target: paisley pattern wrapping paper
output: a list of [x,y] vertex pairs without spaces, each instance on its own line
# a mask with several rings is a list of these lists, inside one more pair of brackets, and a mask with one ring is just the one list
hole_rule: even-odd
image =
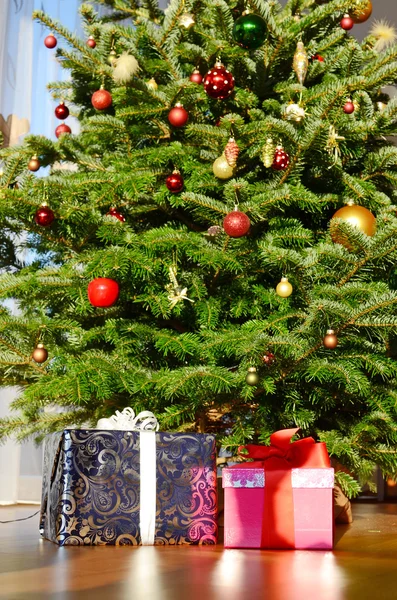
[[[140,432],[92,430],[65,430],[47,436],[45,446],[40,533],[46,538],[60,545],[140,545],[141,541],[139,528],[140,514]],[[156,437],[156,517],[155,544],[215,544],[217,537],[216,453],[214,436],[205,434],[165,433],[157,432]]]

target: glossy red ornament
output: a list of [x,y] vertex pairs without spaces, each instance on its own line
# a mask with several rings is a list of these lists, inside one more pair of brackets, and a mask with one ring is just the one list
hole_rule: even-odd
[[57,45],[57,40],[54,35],[50,34],[45,38],[44,43],[47,48],[52,49],[56,47]]
[[87,39],[86,45],[89,47],[93,49],[96,47],[96,42],[92,35]]
[[316,53],[317,54],[312,55],[309,59],[310,62],[312,62],[316,60],[320,62],[324,62],[324,58],[320,55]]
[[183,127],[187,122],[189,117],[188,113],[180,103],[177,103],[170,111],[168,115],[168,119],[171,125],[178,127]]
[[109,307],[115,304],[119,295],[119,285],[115,280],[108,278],[96,278],[89,283],[87,290],[88,299],[91,304],[96,307]]
[[61,135],[66,134],[71,134],[71,128],[67,125],[65,123],[61,123],[57,128],[56,127],[55,134],[58,139]]
[[119,212],[116,208],[112,207],[111,209],[110,207],[108,214],[107,212],[107,216],[111,216],[116,218],[117,219],[121,222],[125,222],[126,219],[125,218],[123,214]]
[[62,120],[66,119],[69,115],[69,110],[62,101],[55,109],[55,115],[58,119]]
[[344,104],[343,109],[346,114],[351,114],[354,112],[355,108],[353,102],[350,100]]
[[35,219],[36,224],[37,224],[44,227],[51,225],[55,218],[54,212],[47,206],[43,205],[36,211],[34,219]]
[[224,99],[230,96],[234,90],[235,80],[232,74],[226,69],[222,63],[217,62],[213,68],[209,70],[204,79],[204,89],[208,96],[215,99]]
[[91,100],[93,107],[98,110],[104,110],[110,107],[112,103],[112,97],[110,93],[106,90],[102,88],[93,93]]
[[250,220],[246,214],[242,212],[236,208],[226,216],[223,222],[223,227],[227,235],[236,238],[244,236],[247,234],[250,228]]
[[276,170],[283,170],[288,167],[290,160],[288,153],[281,147],[283,146],[277,146],[276,149],[272,165],[272,168]]
[[345,30],[348,31],[352,29],[354,25],[354,22],[352,18],[347,14],[346,13],[340,22],[341,27]]
[[184,181],[182,176],[178,170],[174,170],[172,174],[168,176],[165,183],[169,191],[173,193],[177,193],[181,192],[184,186]]
[[195,69],[192,73],[189,78],[190,81],[195,83],[197,84],[201,84],[203,80],[203,78],[198,69]]

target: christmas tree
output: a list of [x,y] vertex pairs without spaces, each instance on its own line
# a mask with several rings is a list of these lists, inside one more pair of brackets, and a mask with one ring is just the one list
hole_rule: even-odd
[[[379,465],[386,476],[397,477],[397,364],[393,355],[393,337],[397,332],[395,263],[397,258],[397,224],[394,187],[397,182],[397,151],[390,137],[397,133],[397,100],[384,95],[381,88],[397,82],[397,51],[392,30],[379,26],[360,44],[349,29],[370,14],[370,0],[289,0],[286,5],[258,0],[172,0],[164,13],[155,0],[102,0],[111,10],[100,19],[91,4],[80,7],[87,39],[79,39],[40,11],[34,15],[58,41],[56,57],[71,74],[70,80],[49,85],[60,121],[59,140],[30,135],[21,146],[2,150],[0,221],[35,258],[0,275],[0,297],[17,299],[18,316],[1,307],[0,362],[1,382],[22,389],[12,408],[17,412],[1,421],[1,435],[37,436],[69,426],[92,425],[126,406],[155,412],[164,430],[217,432],[219,443],[233,453],[246,441],[267,443],[273,430],[299,425],[303,434],[326,442],[330,454],[345,468],[336,476],[345,491],[353,496]],[[81,133],[69,133],[63,122],[69,111],[81,121]],[[49,176],[37,177],[33,171],[51,164]]]

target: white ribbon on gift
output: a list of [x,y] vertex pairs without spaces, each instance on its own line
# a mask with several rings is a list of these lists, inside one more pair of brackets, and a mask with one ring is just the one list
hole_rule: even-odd
[[109,430],[135,431],[140,433],[140,525],[141,541],[142,545],[153,545],[155,536],[156,498],[156,448],[155,433],[160,428],[157,419],[153,413],[149,411],[143,411],[136,416],[133,408],[127,407],[122,412],[118,411],[109,418],[98,419],[96,429]]

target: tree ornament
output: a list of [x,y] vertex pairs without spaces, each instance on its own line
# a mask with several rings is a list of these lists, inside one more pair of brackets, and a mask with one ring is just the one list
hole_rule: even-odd
[[250,228],[250,220],[246,214],[238,210],[238,206],[235,206],[234,210],[226,215],[223,222],[223,227],[226,234],[233,238],[237,238],[245,236],[248,232]]
[[325,148],[329,155],[334,157],[334,165],[336,164],[341,154],[339,146],[339,142],[345,140],[345,137],[338,135],[334,126],[330,125],[329,129],[329,133],[327,141]]
[[34,154],[28,163],[28,169],[33,172],[34,172],[38,171],[41,165],[37,155],[35,155]]
[[170,191],[173,193],[177,193],[181,192],[184,186],[184,181],[182,176],[179,170],[175,169],[172,174],[167,177],[165,182],[168,189]]
[[36,212],[34,218],[37,225],[44,227],[51,225],[55,218],[54,212],[44,203]]
[[352,248],[345,236],[345,235],[340,232],[339,228],[333,219],[340,219],[359,229],[363,233],[372,237],[376,231],[376,219],[372,213],[367,209],[359,205],[355,205],[353,201],[349,201],[347,205],[339,209],[333,216],[330,223],[330,229],[331,237],[334,243],[339,243],[351,251]]
[[238,45],[246,49],[258,49],[264,42],[267,31],[267,27],[266,23],[262,17],[248,11],[246,11],[235,21],[232,34],[234,39]]
[[213,68],[209,70],[204,79],[204,89],[208,96],[215,99],[224,99],[230,96],[234,90],[235,80],[232,74],[226,69],[222,63],[218,60]]
[[61,102],[55,109],[55,115],[58,119],[62,120],[66,119],[69,115],[69,109],[65,106],[64,102]]
[[383,112],[383,111],[387,106],[387,104],[381,101],[377,101],[376,104],[376,106],[379,112]]
[[276,148],[272,164],[272,168],[276,170],[283,170],[287,168],[289,164],[290,160],[290,158],[288,154],[283,148],[280,144]]
[[263,163],[266,168],[268,168],[272,167],[274,159],[275,153],[275,146],[273,140],[270,138],[268,138],[265,144],[262,149],[261,158]]
[[115,50],[113,49],[111,49],[108,56],[107,61],[110,66],[113,66],[117,59],[117,54]]
[[323,344],[326,348],[331,349],[335,349],[338,344],[338,339],[336,335],[335,334],[334,330],[330,329],[328,329],[323,339]]
[[52,49],[56,47],[57,45],[57,40],[56,38],[52,33],[45,38],[44,43],[47,48]]
[[261,360],[265,365],[269,366],[273,365],[276,361],[276,357],[275,356],[272,352],[269,351],[267,352],[261,356]]
[[63,123],[56,127],[55,134],[58,139],[61,135],[67,134],[71,134],[71,132],[72,132],[70,127],[64,123]]
[[287,298],[288,297],[292,294],[293,288],[291,284],[286,277],[282,277],[280,281],[276,287],[276,291],[277,295],[283,298]]
[[119,294],[119,285],[115,280],[108,278],[96,278],[90,282],[87,289],[88,299],[92,306],[104,308],[113,306],[117,301]]
[[354,104],[350,99],[344,104],[343,109],[346,114],[351,114],[354,112],[355,108]]
[[187,295],[187,287],[183,288],[179,284],[177,280],[177,269],[176,265],[169,266],[169,275],[170,283],[166,286],[166,290],[169,292],[169,296],[166,298],[169,300],[171,309],[173,309],[177,303],[186,300],[194,304],[194,300],[190,299]]
[[195,69],[192,73],[189,78],[190,81],[195,83],[197,84],[201,84],[203,80],[203,78],[198,69]]
[[385,20],[378,20],[380,21],[375,21],[370,30],[369,35],[376,40],[372,49],[377,52],[380,52],[389,46],[395,43],[397,38],[397,32],[395,27]]
[[220,179],[228,179],[232,177],[234,173],[234,169],[229,164],[224,153],[214,161],[213,166],[213,171],[214,175]]
[[248,367],[248,372],[246,376],[246,381],[247,385],[254,386],[258,385],[259,381],[259,376],[255,367]]
[[292,120],[296,122],[301,122],[304,118],[306,114],[305,109],[298,104],[294,103],[289,103],[291,104],[288,104],[285,110],[285,114],[287,119]]
[[222,227],[221,227],[217,225],[212,225],[214,226],[210,226],[207,231],[207,235],[213,237],[217,236],[222,233],[223,230]]
[[195,23],[194,15],[190,13],[183,13],[179,18],[179,22],[181,26],[185,27],[186,29],[190,29]]
[[347,31],[348,31],[352,29],[354,25],[354,21],[353,20],[349,15],[350,14],[345,14],[341,21],[340,22],[341,28]]
[[47,350],[42,343],[38,343],[32,354],[32,357],[35,362],[40,364],[45,362],[47,360],[48,356],[48,352]]
[[110,107],[112,103],[112,97],[110,93],[101,86],[101,88],[93,93],[91,100],[93,107],[98,110],[104,110]]
[[109,213],[108,211],[107,216],[111,216],[117,219],[121,222],[125,222],[125,216],[116,209],[117,208],[112,207],[109,209]]
[[124,51],[115,61],[113,65],[114,67],[112,75],[113,80],[118,84],[124,84],[130,81],[133,77],[140,69],[138,62],[135,57],[125,52]]
[[93,36],[89,36],[86,43],[87,46],[93,49],[96,47],[96,42]]
[[155,79],[153,78],[150,79],[150,80],[146,82],[147,88],[148,86],[151,90],[156,91],[158,89],[158,85]]
[[228,164],[232,167],[234,168],[236,166],[238,157],[240,152],[240,150],[238,146],[233,137],[231,137],[226,145],[224,150],[224,154]]
[[303,85],[305,80],[308,68],[308,55],[302,41],[298,41],[296,49],[293,59],[293,68],[296,74],[299,84]]
[[319,62],[324,62],[324,58],[320,55],[316,53],[310,57],[309,58],[309,62],[313,63],[316,59]]
[[181,103],[177,103],[170,111],[168,115],[168,119],[171,125],[178,127],[183,127],[187,123],[189,116],[187,111],[186,111]]
[[369,19],[372,13],[373,8],[371,0],[353,0],[351,9],[350,13],[353,20],[355,24],[363,23]]

